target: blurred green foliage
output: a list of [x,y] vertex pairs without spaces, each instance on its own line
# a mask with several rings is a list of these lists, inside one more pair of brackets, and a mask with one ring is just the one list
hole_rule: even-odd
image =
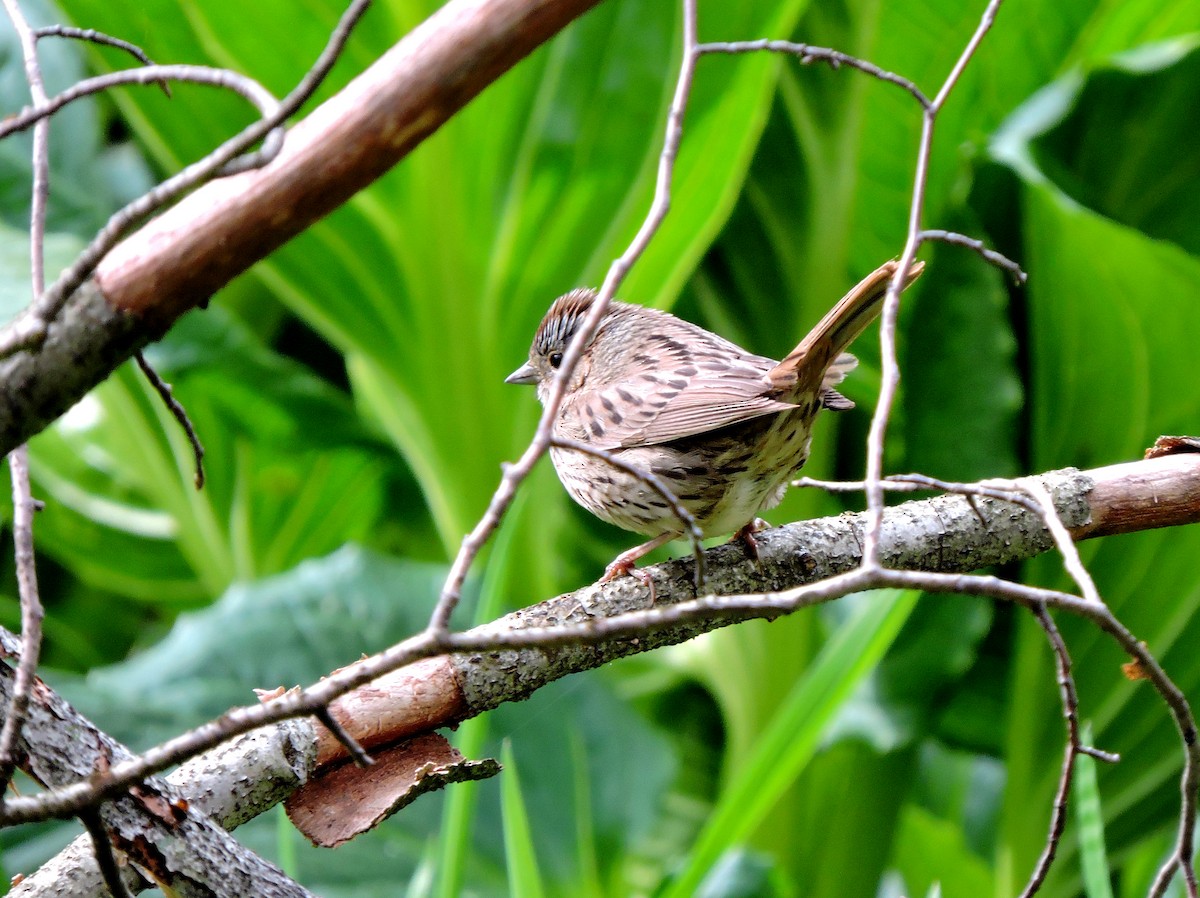
[[[190,314],[149,354],[192,414],[208,450],[208,486],[194,491],[187,443],[136,372],[122,369],[31,445],[38,494],[49,503],[36,525],[47,617],[46,677],[114,735],[140,748],[252,698],[251,688],[306,682],[420,628],[451,553],[530,434],[538,407],[529,392],[504,386],[553,295],[598,281],[645,215],[678,55],[677,4],[608,0],[484,93],[387,176],[225,289],[210,310]],[[563,682],[463,727],[455,737],[468,754],[503,752],[521,775],[429,797],[336,853],[313,850],[270,818],[251,822],[238,835],[323,895],[468,894],[785,896],[1010,895],[1018,892],[1043,845],[1064,737],[1051,658],[1040,630],[1013,609],[967,598],[872,594],[772,623],[745,625]],[[1200,399],[1193,358],[1200,327],[1200,143],[1200,7],[1192,0],[1134,0],[1121,4],[1009,0],[938,121],[925,224],[978,235],[1020,261],[1031,277],[1023,291],[963,248],[928,246],[929,269],[902,308],[903,393],[891,427],[888,468],[965,479],[1131,460],[1160,433],[1196,432]],[[620,293],[626,298],[675,310],[765,354],[784,354],[845,288],[901,248],[920,117],[910,95],[860,74],[758,55],[703,59],[690,105],[669,220]],[[1181,747],[1160,699],[1119,674],[1120,653],[1090,625],[1061,619],[1095,743],[1124,757],[1086,775],[1083,825],[1070,824],[1044,895],[1100,894],[1106,857],[1112,895],[1143,895],[1176,825]],[[50,265],[60,266],[121,199],[201,155],[251,117],[236,98],[184,84],[170,101],[154,88],[123,89],[54,120]],[[67,18],[139,43],[157,61],[227,65],[285,93],[315,57],[342,8],[336,1],[63,0]],[[867,57],[935,92],[983,12],[959,0],[699,2],[702,40],[789,37]],[[479,565],[462,626],[588,582],[631,539],[569,505],[547,464],[540,466]],[[1191,528],[1098,541],[1082,548],[1103,595],[1190,695],[1200,690],[1199,531]],[[9,315],[26,300],[27,143],[0,143],[0,302]],[[846,391],[861,409],[820,422],[809,474],[858,477],[880,356],[868,337]],[[320,96],[326,98],[433,10],[431,0],[380,0],[369,13]],[[50,89],[128,61],[112,50],[45,44]],[[69,834],[67,824],[2,833],[6,871],[30,870]],[[25,103],[15,42],[3,31],[0,96],[9,110]],[[831,497],[798,491],[772,516],[777,521],[841,510]],[[1048,556],[1008,572],[1034,583],[1067,587],[1057,559]],[[0,620],[16,623],[16,601],[4,598]],[[56,14],[29,3],[40,24]]]

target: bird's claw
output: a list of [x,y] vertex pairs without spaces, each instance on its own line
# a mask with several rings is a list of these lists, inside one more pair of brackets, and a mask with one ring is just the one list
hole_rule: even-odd
[[606,567],[605,572],[598,582],[603,583],[610,582],[622,576],[629,576],[641,582],[648,590],[650,594],[650,603],[654,604],[656,600],[656,591],[653,578],[647,571],[636,568],[634,559],[619,557]]
[[754,518],[735,533],[730,542],[741,541],[748,557],[757,563],[760,559],[759,543],[755,536],[756,533],[768,528],[767,522],[759,518]]

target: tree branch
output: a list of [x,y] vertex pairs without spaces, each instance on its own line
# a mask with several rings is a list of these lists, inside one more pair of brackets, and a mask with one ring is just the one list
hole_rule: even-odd
[[220,287],[381,176],[489,84],[599,0],[453,0],[292,129],[278,157],[270,165],[207,184],[123,241],[100,264],[93,279],[72,292],[50,327],[40,350],[22,352],[0,363],[0,453],[6,453],[48,425],[137,350],[161,336],[180,315],[207,300]]
[[[175,778],[190,787],[192,776],[211,788],[185,792],[178,787],[158,778],[146,779],[112,801],[89,803],[95,838],[121,851],[132,862],[178,894],[234,897],[252,894],[305,898],[310,895],[278,869],[239,844],[221,827],[243,815],[247,795],[258,795],[260,811],[283,798],[305,777],[313,755],[312,726],[301,722],[299,732],[307,738],[294,746],[291,758],[308,758],[301,773],[281,774],[277,763],[272,774],[247,783],[245,768],[232,775],[220,754],[204,763],[210,773],[201,779],[195,763],[179,770]],[[23,768],[41,783],[56,787],[88,780],[133,757],[126,748],[98,729],[38,680],[18,744]],[[49,866],[22,881],[10,895],[99,895],[107,878],[100,872],[91,838],[83,836]],[[0,702],[7,702],[14,686],[14,672],[6,665],[0,665]],[[127,865],[120,874],[127,890],[139,891],[148,884]],[[207,808],[220,818],[215,821],[202,812]],[[6,637],[4,649],[15,649]],[[276,738],[289,734],[286,728]]]
[[[761,533],[759,562],[750,561],[738,546],[722,546],[707,551],[711,597],[694,600],[693,561],[682,559],[648,567],[658,597],[652,606],[647,587],[629,578],[584,588],[520,610],[487,625],[436,641],[424,634],[332,674],[306,689],[290,691],[266,703],[240,708],[90,779],[42,795],[10,799],[1,822],[12,823],[61,816],[239,734],[325,706],[364,748],[369,749],[457,722],[508,701],[519,700],[564,675],[594,668],[617,658],[689,639],[708,630],[753,618],[772,617],[861,588],[880,586],[889,576],[855,572],[861,560],[865,512],[785,525]],[[1054,540],[1037,511],[998,499],[949,495],[892,506],[885,513],[881,561],[896,568],[941,572],[928,575],[939,591],[947,587],[943,577],[1033,556],[1054,548]],[[1127,531],[1130,527],[1120,519],[1130,507],[1149,508],[1158,494],[1161,517],[1139,516],[1140,529],[1200,521],[1200,454],[1164,457],[1094,470],[1050,472],[1038,478],[1053,495],[1059,516],[1074,533]],[[1086,599],[989,580],[975,590],[1011,600],[1047,601],[1047,605],[1094,617],[1098,611]],[[339,758],[338,741],[328,733],[320,738],[319,756],[324,762]],[[805,596],[763,594],[806,589]],[[370,681],[371,690],[352,691]]]

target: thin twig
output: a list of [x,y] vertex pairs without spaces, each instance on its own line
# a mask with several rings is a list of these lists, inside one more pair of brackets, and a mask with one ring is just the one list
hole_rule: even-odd
[[[1073,539],[1056,510],[1053,498],[1042,483],[1035,478],[1024,480],[993,479],[972,483],[948,481],[917,473],[888,475],[880,484],[881,490],[906,492],[927,489],[956,493],[970,497],[981,496],[1020,505],[1042,517],[1062,556],[1065,569],[1078,585],[1084,597],[1097,603],[1103,603],[1094,582],[1080,558]],[[803,477],[791,482],[792,486],[818,488],[833,492],[857,492],[867,489],[867,481],[826,481]]]
[[669,506],[671,511],[680,521],[690,538],[695,562],[694,573],[694,583],[698,593],[703,590],[706,578],[703,534],[694,516],[685,508],[672,490],[657,476],[614,456],[609,452],[576,440],[555,436],[551,440],[551,447],[574,451],[600,459],[615,468],[633,476],[656,492]]
[[193,424],[184,406],[175,398],[172,388],[145,359],[143,352],[139,351],[133,354],[138,367],[158,394],[161,400],[184,431],[192,451],[194,463],[194,483],[197,490],[203,489],[205,481],[203,462],[205,451]]
[[[38,589],[33,542],[33,516],[38,507],[31,495],[27,447],[22,444],[9,455],[14,510],[13,525],[14,548],[22,622],[22,648],[12,695],[0,736],[0,808],[5,800],[8,786],[17,762],[17,744],[23,728],[36,675],[42,641],[43,610]],[[44,237],[49,188],[48,122],[40,122],[34,129],[32,148],[33,179],[30,222],[31,289],[35,298],[44,288]],[[44,102],[46,95],[36,49],[36,39],[16,0],[4,0],[4,5],[21,45],[25,75],[34,104]]]
[[1020,265],[1001,253],[986,246],[981,240],[958,233],[940,229],[923,229],[919,235],[921,242],[936,241],[972,249],[989,263],[1006,271],[1011,275],[1015,284],[1021,286],[1027,282],[1027,275]]
[[1079,587],[1085,599],[1099,604],[1103,603],[1092,577],[1083,564],[1073,539],[1056,511],[1052,497],[1042,484],[1032,479],[1025,482],[1006,482],[1005,485],[1024,491],[1039,504],[1047,527],[1052,536],[1063,559],[1064,567]]
[[1002,0],[990,0],[977,28],[932,102],[924,108],[905,244],[893,279],[883,305],[880,330],[882,373],[880,391],[867,440],[866,491],[869,518],[864,538],[863,566],[868,567],[879,564],[878,549],[884,502],[882,482],[884,441],[900,381],[895,338],[900,298],[904,283],[904,275],[911,267],[921,243],[921,226],[934,128],[939,112],[983,38],[991,27]]
[[765,51],[796,56],[803,65],[816,61],[826,62],[833,70],[844,66],[854,68],[882,81],[897,85],[915,97],[922,108],[928,108],[931,102],[915,83],[900,75],[884,69],[866,60],[833,49],[788,41],[763,39],[751,41],[711,42],[700,45],[695,49],[698,54],[739,54]]
[[334,716],[330,711],[327,704],[315,710],[314,715],[346,750],[356,765],[361,768],[372,766],[375,762],[371,756],[347,729]]
[[31,496],[27,446],[21,445],[9,455],[13,502],[13,535],[16,568],[21,609],[22,643],[12,694],[0,734],[0,807],[4,802],[8,786],[19,760],[17,744],[25,722],[40,655],[44,612],[37,583],[33,537],[33,516],[40,506]]
[[121,878],[120,870],[114,853],[114,849],[107,831],[97,810],[93,808],[88,808],[77,815],[91,838],[96,861],[102,877],[113,898],[127,898],[128,892]]
[[[69,104],[85,97],[118,87],[141,85],[158,85],[172,81],[198,84],[232,91],[250,102],[263,117],[276,114],[280,102],[260,83],[249,77],[230,70],[194,65],[177,64],[172,65],[151,65],[142,68],[121,70],[89,78],[76,84],[56,95],[25,108],[0,122],[0,139],[27,129],[37,122],[50,117]],[[276,130],[271,140],[272,152],[276,152],[283,136]]]
[[1056,791],[1048,837],[1040,857],[1020,898],[1030,898],[1040,889],[1048,874],[1066,825],[1069,798],[1075,763],[1079,754],[1085,754],[1110,763],[1119,761],[1118,755],[1087,746],[1081,742],[1078,718],[1078,698],[1071,670],[1070,655],[1058,629],[1043,603],[1030,606],[1034,617],[1045,633],[1055,657],[1057,677],[1067,732],[1067,738],[1058,787]]
[[[46,37],[59,37],[93,43],[120,49],[132,56],[144,65],[149,66],[156,64],[142,48],[130,42],[92,29],[84,29],[63,25],[56,24],[37,28],[33,35],[39,40]],[[160,84],[167,97],[172,97],[168,82],[164,80]]]
[[[998,481],[983,481],[975,483],[948,481],[917,473],[887,475],[881,485],[886,492],[913,492],[922,490],[939,491],[958,494],[968,497],[983,497],[1017,504],[1036,513],[1040,513],[1042,505],[1015,489],[997,486]],[[866,489],[867,481],[829,481],[806,477],[802,477],[790,482],[793,487],[817,488],[831,492],[861,492]]]
[[649,211],[629,246],[610,266],[596,299],[567,347],[546,401],[533,438],[518,460],[506,466],[500,482],[484,514],[471,532],[466,535],[449,571],[427,629],[431,635],[440,636],[448,632],[450,618],[461,597],[462,588],[471,565],[511,504],[517,489],[550,446],[555,421],[569,382],[586,346],[596,331],[611,299],[633,265],[642,255],[665,218],[671,202],[670,188],[676,159],[683,134],[683,121],[698,57],[695,0],[683,0],[683,43],[681,64],[667,121],[663,149],[659,158],[654,196]]

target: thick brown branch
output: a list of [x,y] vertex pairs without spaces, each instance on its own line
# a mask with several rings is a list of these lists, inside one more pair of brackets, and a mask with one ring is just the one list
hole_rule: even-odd
[[1200,453],[1188,452],[1099,468],[1088,472],[1094,481],[1094,488],[1089,500],[1092,512],[1091,521],[1072,530],[1073,537],[1079,539],[1187,524],[1200,520],[1200,483],[1195,475],[1200,468]]
[[452,0],[341,91],[293,128],[279,156],[268,166],[210,183],[125,240],[98,266],[95,283],[85,284],[68,299],[39,352],[22,352],[0,364],[0,453],[6,453],[49,424],[139,348],[160,336],[179,316],[383,174],[501,74],[600,0]]
[[377,179],[493,81],[598,0],[454,0],[429,18],[336,95],[294,126],[280,154],[268,167],[208,184],[119,245],[98,268],[96,276],[106,297],[117,307],[169,321],[206,299],[224,284]]

